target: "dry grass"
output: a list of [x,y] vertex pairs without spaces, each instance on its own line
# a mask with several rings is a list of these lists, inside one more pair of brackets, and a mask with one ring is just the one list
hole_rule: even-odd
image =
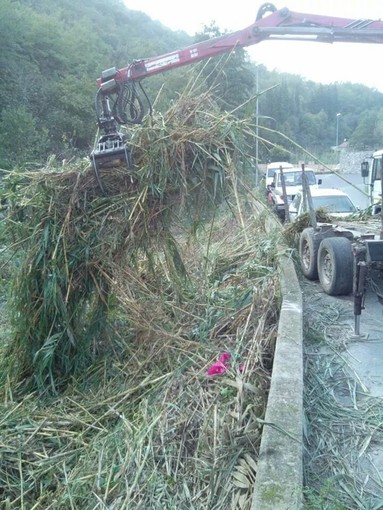
[[383,479],[373,452],[380,452],[382,441],[382,412],[381,399],[369,396],[360,380],[347,361],[344,351],[346,344],[353,329],[353,318],[350,310],[339,303],[330,300],[326,301],[320,294],[315,295],[306,282],[305,325],[305,386],[304,399],[306,415],[305,485],[304,490],[307,509],[313,510],[372,510],[380,510],[383,506]]
[[[42,391],[57,391],[71,377],[93,362],[95,349],[105,334],[115,292],[124,270],[124,291],[129,293],[132,301],[143,303],[150,294],[177,294],[179,299],[190,290],[187,273],[174,234],[176,227],[193,231],[215,213],[216,208],[235,195],[234,208],[240,192],[236,164],[244,155],[245,144],[244,121],[238,121],[228,114],[220,115],[206,94],[198,98],[183,98],[168,111],[166,118],[149,119],[133,132],[131,143],[134,151],[135,165],[132,169],[120,168],[106,168],[100,173],[106,193],[100,192],[92,169],[87,166],[64,167],[60,172],[48,168],[34,173],[14,172],[9,175],[2,198],[8,202],[8,236],[13,242],[12,248],[21,255],[21,268],[14,282],[11,307],[15,334],[10,345],[10,357],[14,358],[12,368],[25,383]],[[141,311],[130,319],[139,323]]]
[[[5,508],[36,509],[199,509],[249,509],[273,356],[279,305],[277,258],[278,236],[267,235],[257,199],[247,190],[234,163],[241,154],[240,134],[244,130],[231,118],[218,116],[198,102],[189,101],[186,105],[176,105],[165,122],[143,126],[134,136],[136,163],[133,173],[111,168],[102,174],[107,194],[101,196],[92,174],[87,167],[10,176],[7,197],[11,209],[9,238],[23,251],[14,286],[12,306],[13,330],[2,366],[0,464],[0,498]],[[224,352],[231,353],[231,366],[221,376],[207,377],[207,369]]]
[[[290,223],[284,225],[284,236],[287,242],[291,246],[295,246],[298,241],[300,235],[303,230],[308,227],[312,226],[309,211],[300,215],[294,222]],[[318,209],[316,212],[316,221],[320,223],[334,223],[334,219],[323,209]]]
[[[201,285],[199,299],[183,303],[152,297],[149,310],[132,299],[128,289],[119,295],[119,305],[114,316],[113,349],[105,347],[105,355],[68,386],[61,397],[40,400],[33,393],[17,400],[11,383],[3,387],[0,485],[4,501],[7,497],[13,508],[91,509],[98,508],[183,508],[187,505],[195,509],[250,508],[257,455],[272,363],[278,308],[278,289],[272,249],[260,222],[246,221],[249,243],[237,229],[227,230],[234,221],[230,218],[210,234],[210,271],[204,270],[206,249],[202,238],[192,246],[185,246],[184,260],[188,268],[189,256]],[[233,360],[231,368],[222,376],[207,377],[206,370],[223,351],[230,352]],[[133,313],[143,312],[142,320],[133,332],[126,317]],[[173,310],[173,324],[170,328],[169,309]]]

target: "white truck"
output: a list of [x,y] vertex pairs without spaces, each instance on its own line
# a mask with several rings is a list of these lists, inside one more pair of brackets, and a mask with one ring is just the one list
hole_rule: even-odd
[[276,171],[280,169],[281,166],[284,171],[286,169],[293,168],[293,164],[292,164],[288,162],[272,162],[267,165],[266,170],[265,182],[266,186],[267,187],[272,184]]
[[361,165],[361,173],[363,178],[367,180],[369,200],[372,211],[372,214],[376,214],[381,211],[382,195],[382,182],[381,178],[383,165],[383,148],[374,152],[371,157],[371,166],[368,160],[363,161]]
[[[302,168],[296,167],[284,168],[281,166],[275,170],[273,181],[267,187],[268,201],[280,219],[284,220],[290,204],[294,200],[295,196],[302,188]],[[315,189],[322,183],[321,179],[317,180],[314,170],[305,167],[305,175],[310,189]]]

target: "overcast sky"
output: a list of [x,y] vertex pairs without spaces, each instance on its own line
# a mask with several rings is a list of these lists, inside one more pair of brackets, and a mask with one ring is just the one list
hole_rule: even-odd
[[[277,41],[268,41],[246,48],[253,61],[265,65],[268,69],[297,74],[314,81],[324,83],[343,82],[361,83],[379,90],[383,93],[383,74],[382,70],[383,44],[375,44],[338,43],[330,44],[309,42]],[[182,30],[192,35],[203,30],[204,26],[214,21],[221,30],[235,31],[251,25],[255,20],[259,7],[265,3],[246,0],[237,0],[230,2],[223,0],[162,0],[124,0],[127,8],[141,11],[173,30]],[[371,19],[375,20],[383,18],[383,0],[287,0],[282,3],[274,3],[277,9],[286,7],[295,12],[327,15],[353,19]],[[141,55],[147,57],[156,55]]]

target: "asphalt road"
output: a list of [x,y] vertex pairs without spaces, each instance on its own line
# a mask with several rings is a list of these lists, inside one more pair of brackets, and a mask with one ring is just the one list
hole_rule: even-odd
[[[305,305],[305,320],[311,324],[316,321],[323,325],[323,333],[327,338],[331,346],[330,351],[322,351],[324,367],[329,370],[328,364],[333,352],[337,352],[351,378],[355,381],[355,396],[356,406],[363,405],[363,401],[376,402],[378,406],[383,402],[383,307],[379,302],[376,295],[370,289],[366,296],[365,307],[360,318],[359,335],[355,335],[355,321],[353,313],[353,296],[334,297],[326,295],[318,282],[307,281],[303,277],[302,286]],[[376,500],[383,501],[383,443],[380,425],[373,433],[365,431],[366,447],[364,451],[354,452],[355,466],[351,466],[365,482],[366,493],[372,493],[376,495]],[[332,430],[339,432],[337,436],[342,444],[349,444],[347,434],[343,437],[340,429],[337,428],[342,419],[338,419],[335,412],[334,423],[326,424]],[[339,401],[339,410],[344,404],[343,398],[347,393],[338,380],[330,391],[335,392]],[[351,422],[354,418],[350,418],[350,430],[357,430],[361,428],[361,424]],[[367,504],[351,508],[367,510]],[[377,506],[373,505],[368,508],[381,509],[383,506]],[[326,433],[320,441],[325,441]],[[369,496],[369,501],[375,499]]]
[[351,367],[355,370],[368,393],[373,396],[383,398],[383,307],[375,293],[370,288],[366,294],[365,303],[365,307],[360,318],[360,337],[354,337],[351,335],[347,350],[347,356]]

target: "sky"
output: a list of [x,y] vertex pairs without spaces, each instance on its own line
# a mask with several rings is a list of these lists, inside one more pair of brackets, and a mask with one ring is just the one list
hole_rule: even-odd
[[[383,92],[383,74],[382,70],[383,44],[351,43],[337,43],[331,44],[312,42],[280,41],[265,41],[245,48],[253,62],[265,65],[267,69],[299,75],[306,79],[321,83],[360,83]],[[262,1],[236,0],[232,3],[224,0],[185,0],[181,1],[173,0],[123,0],[129,9],[143,12],[172,30],[183,30],[192,36],[197,32],[201,32],[204,26],[214,22],[223,31],[233,32],[249,26],[254,22],[259,8],[266,2]],[[341,18],[378,20],[383,18],[383,0],[284,0],[284,3],[273,3],[278,10],[286,6],[290,11],[341,17]],[[142,55],[143,58],[157,55]]]

